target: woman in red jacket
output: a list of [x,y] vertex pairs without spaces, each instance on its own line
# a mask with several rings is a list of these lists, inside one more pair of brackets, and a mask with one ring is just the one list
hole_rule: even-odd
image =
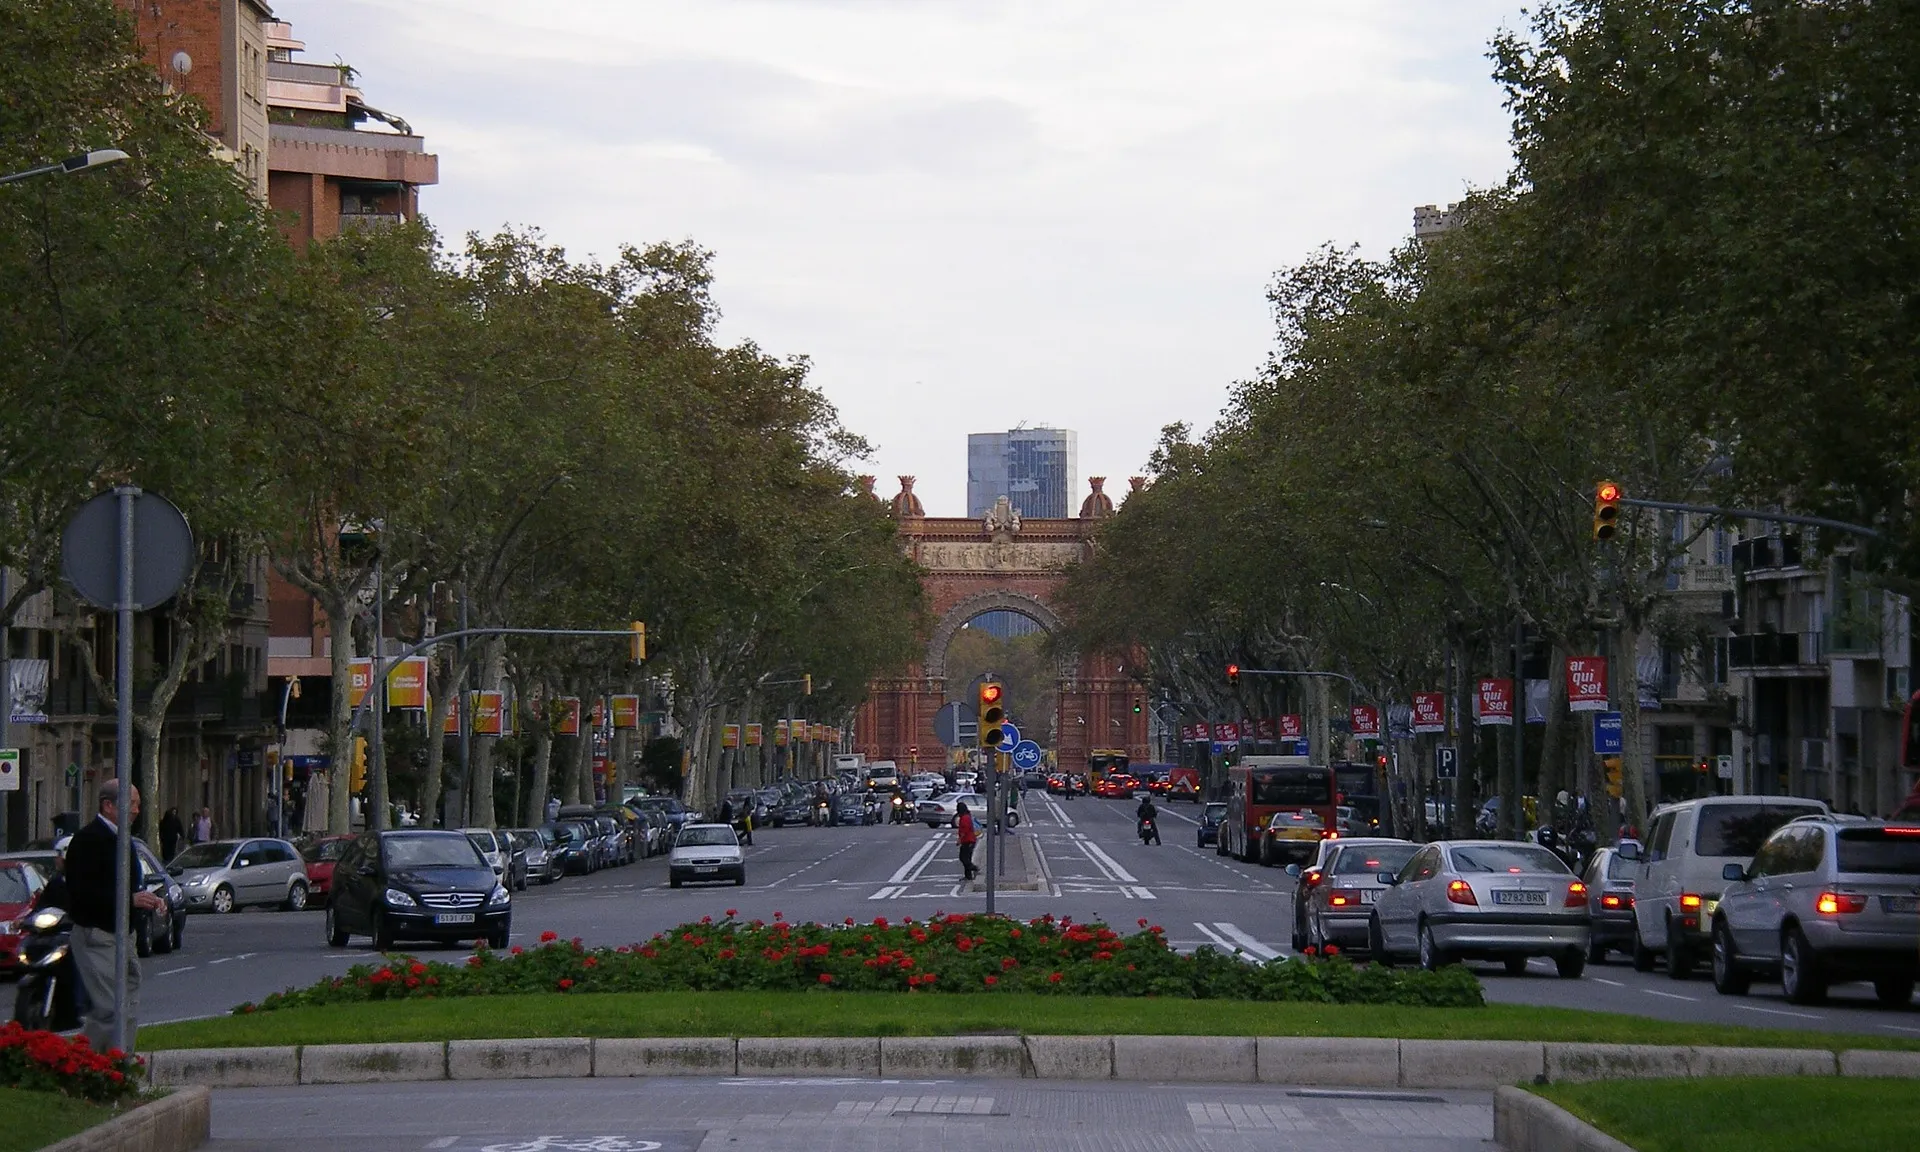
[[963,869],[963,881],[971,881],[978,872],[973,860],[975,847],[978,840],[978,833],[973,819],[963,801],[957,805],[954,824],[959,846],[959,856]]

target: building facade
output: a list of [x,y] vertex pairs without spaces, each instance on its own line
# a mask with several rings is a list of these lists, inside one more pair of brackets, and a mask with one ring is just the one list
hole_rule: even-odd
[[1071,501],[1078,485],[1077,432],[1042,426],[968,435],[968,516],[985,516],[999,498],[1007,496],[1015,512],[1024,517],[1054,519],[1073,516]]

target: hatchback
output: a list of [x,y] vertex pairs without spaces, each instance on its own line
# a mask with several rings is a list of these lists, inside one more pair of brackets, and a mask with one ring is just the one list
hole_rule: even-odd
[[1397,956],[1415,956],[1422,968],[1435,969],[1460,959],[1499,959],[1511,974],[1522,974],[1530,957],[1550,956],[1562,978],[1581,976],[1591,935],[1586,887],[1555,854],[1532,843],[1470,840],[1433,843],[1419,848],[1399,873],[1382,872],[1378,881],[1387,888],[1378,895],[1369,924],[1369,947],[1374,959],[1389,963]]
[[389,951],[400,938],[451,942],[482,940],[498,950],[509,946],[512,897],[472,839],[460,832],[411,829],[362,833],[336,866],[333,889],[326,907],[325,937],[330,947],[344,947],[353,934],[370,936],[376,949]]
[[1588,957],[1590,963],[1604,963],[1609,950],[1631,951],[1635,902],[1635,878],[1639,871],[1638,865],[1622,857],[1617,848],[1601,848],[1595,852],[1582,878],[1587,887],[1591,929]]
[[1381,892],[1389,886],[1381,880],[1381,873],[1398,873],[1420,847],[1410,842],[1391,838],[1357,838],[1350,840],[1325,840],[1313,867],[1304,871],[1291,864],[1286,871],[1300,880],[1296,888],[1296,949],[1310,947],[1323,950],[1330,944],[1346,949],[1365,949],[1369,944],[1369,918]]
[[723,824],[688,824],[679,831],[670,854],[668,865],[670,887],[677,888],[688,882],[707,882],[730,881],[737,886],[745,884],[744,856],[736,834],[731,826]]
[[1725,887],[1710,924],[1714,986],[1723,994],[1744,995],[1755,977],[1778,978],[1787,999],[1807,1005],[1823,999],[1830,983],[1870,979],[1881,1003],[1902,1008],[1911,1003],[1920,961],[1920,825],[1890,824],[1837,817],[1796,819],[1772,833],[1746,867],[1733,862],[1724,866]]
[[166,868],[184,890],[188,909],[228,913],[249,905],[270,905],[293,911],[305,910],[309,893],[304,860],[289,841],[265,839],[215,841],[193,845],[177,854]]

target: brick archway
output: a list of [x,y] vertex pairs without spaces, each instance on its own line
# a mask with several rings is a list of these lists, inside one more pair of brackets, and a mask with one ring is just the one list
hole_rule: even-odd
[[[952,636],[967,622],[991,611],[1009,611],[1029,618],[1056,635],[1063,623],[1052,603],[1067,565],[1087,557],[1096,523],[1114,511],[1098,477],[1077,518],[1023,519],[1003,503],[983,518],[929,518],[912,488],[913,477],[901,477],[901,491],[890,501],[902,548],[920,566],[935,620],[922,661],[893,677],[875,680],[855,720],[855,748],[872,759],[888,759],[929,768],[943,765],[946,754],[934,735],[933,720],[947,696],[945,657]],[[1052,749],[1065,766],[1083,765],[1090,748],[1125,748],[1137,762],[1149,758],[1146,721],[1144,685],[1127,673],[1127,660],[1110,654],[1078,653],[1061,659]]]

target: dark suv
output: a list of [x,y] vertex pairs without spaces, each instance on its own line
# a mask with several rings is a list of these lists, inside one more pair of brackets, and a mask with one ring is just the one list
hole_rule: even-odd
[[468,836],[456,831],[407,829],[367,833],[359,836],[337,863],[326,911],[325,934],[331,947],[344,947],[352,934],[371,936],[375,949],[390,950],[399,939],[459,942],[478,939],[495,948],[506,948],[509,939],[512,898]]

